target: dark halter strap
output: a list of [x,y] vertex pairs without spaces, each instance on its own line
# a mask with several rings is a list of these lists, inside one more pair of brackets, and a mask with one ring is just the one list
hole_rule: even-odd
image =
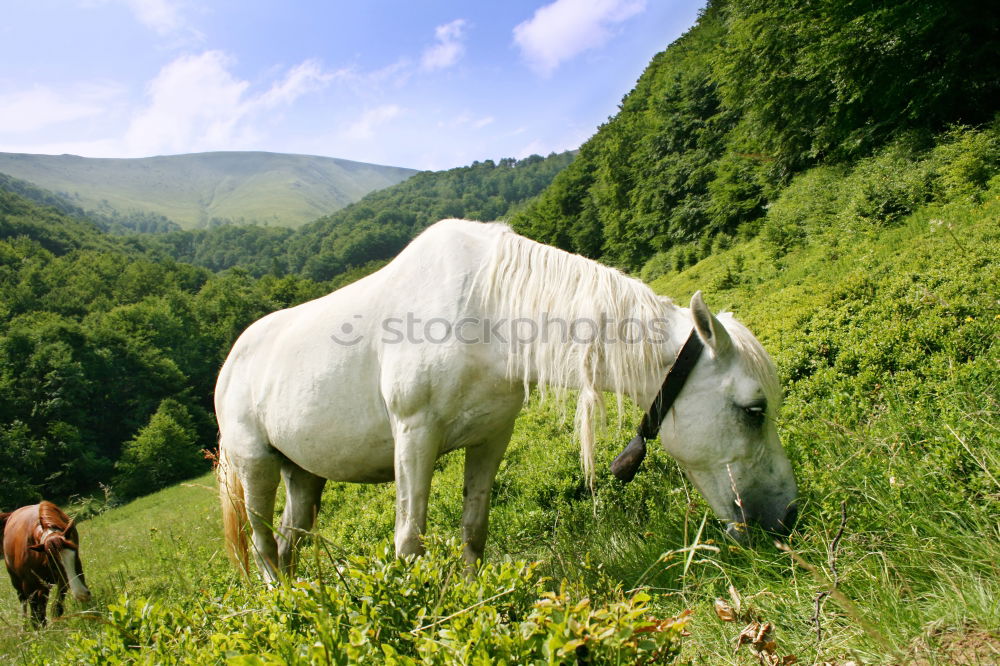
[[681,391],[703,350],[704,346],[696,330],[692,329],[686,341],[677,354],[652,404],[643,416],[635,436],[611,464],[611,472],[624,483],[632,480],[646,454],[646,440],[655,438],[658,434],[660,425]]

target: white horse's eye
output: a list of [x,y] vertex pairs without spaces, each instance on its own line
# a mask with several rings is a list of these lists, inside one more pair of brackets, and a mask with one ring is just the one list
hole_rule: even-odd
[[741,407],[741,408],[749,420],[754,426],[758,426],[762,424],[766,410],[766,406],[761,404],[752,404],[750,405]]

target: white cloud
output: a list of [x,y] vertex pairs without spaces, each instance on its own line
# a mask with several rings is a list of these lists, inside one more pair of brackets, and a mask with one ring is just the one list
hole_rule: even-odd
[[264,94],[259,99],[260,106],[271,107],[294,102],[301,95],[321,89],[333,79],[344,76],[343,72],[331,73],[324,72],[318,60],[309,59],[301,63],[290,70],[284,80],[277,82]]
[[69,91],[59,91],[43,86],[37,85],[29,89],[4,94],[0,94],[0,129],[5,133],[27,133],[55,125],[98,116],[105,114],[109,106],[121,93],[121,88],[112,84],[83,84]]
[[461,127],[470,127],[474,129],[481,129],[495,122],[495,117],[491,115],[486,116],[476,117],[470,112],[465,112],[447,122],[441,121],[437,122],[438,127],[450,127],[454,128]]
[[186,26],[180,12],[179,5],[169,0],[124,0],[125,5],[133,12],[139,22],[162,35],[172,33]]
[[514,40],[531,67],[544,76],[551,74],[560,64],[587,50],[602,46],[613,36],[612,27],[645,10],[645,0],[557,0],[536,10],[532,18],[514,27]]
[[360,118],[348,127],[345,133],[346,138],[356,140],[364,140],[374,137],[375,129],[387,123],[401,114],[404,110],[396,104],[387,104],[365,111]]
[[306,61],[293,68],[265,92],[254,95],[249,92],[250,84],[230,73],[231,58],[221,51],[208,51],[196,56],[183,56],[166,65],[148,87],[149,105],[133,119],[125,138],[126,152],[135,155],[233,149],[252,145],[259,134],[253,122],[259,112],[290,104],[303,94],[323,88],[334,76],[323,72],[316,61]]
[[464,52],[463,38],[467,22],[463,19],[457,19],[434,29],[437,43],[424,51],[420,64],[425,71],[448,68],[456,64]]

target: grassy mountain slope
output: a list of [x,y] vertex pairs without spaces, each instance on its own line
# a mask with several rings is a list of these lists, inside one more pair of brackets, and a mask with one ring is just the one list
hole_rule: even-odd
[[216,152],[134,159],[96,159],[66,155],[56,156],[0,153],[0,171],[63,194],[79,207],[105,215],[125,215],[137,211],[162,215],[186,228],[201,228],[220,222],[253,223],[295,227],[344,207],[372,191],[402,182],[416,171],[323,157],[259,152]]
[[535,155],[519,160],[508,158],[495,163],[489,160],[440,172],[421,172],[401,183],[370,193],[355,203],[294,230],[246,225],[143,236],[142,243],[173,258],[219,271],[237,266],[255,275],[295,273],[319,280],[335,279],[339,285],[356,279],[382,265],[429,224],[446,217],[460,217],[484,221],[502,219],[548,186],[557,173],[574,159],[571,151],[542,157]]
[[[628,435],[611,428],[599,441],[597,498],[585,488],[570,428],[551,405],[533,403],[520,418],[493,494],[489,561],[539,560],[536,572],[553,578],[542,587],[590,598],[592,607],[645,598],[643,615],[666,619],[693,610],[681,648],[682,663],[758,663],[745,645],[733,654],[735,636],[751,621],[769,622],[776,656],[796,655],[800,663],[898,663],[926,659],[928,663],[988,663],[1000,646],[996,562],[1000,560],[1000,431],[997,375],[1000,187],[990,187],[978,199],[926,205],[889,226],[832,229],[821,217],[804,216],[809,239],[774,259],[774,248],[760,237],[736,244],[684,270],[662,276],[653,288],[682,302],[699,287],[715,309],[730,308],[758,334],[775,358],[787,393],[779,429],[801,486],[802,519],[789,542],[801,564],[757,533],[754,549],[730,545],[702,499],[665,454],[653,449],[636,481],[623,487],[605,470]],[[265,654],[299,664],[324,659],[310,647],[321,644],[331,655],[411,653],[420,645],[408,630],[459,613],[429,633],[439,663],[455,663],[458,649],[486,649],[494,660],[504,652],[498,637],[526,616],[506,617],[505,594],[535,593],[491,570],[477,583],[479,592],[455,608],[438,591],[458,585],[457,563],[439,543],[421,565],[398,565],[384,555],[393,528],[393,486],[331,484],[325,493],[315,549],[307,547],[303,559],[305,580],[324,580],[324,594],[304,582],[282,591],[240,581],[222,560],[208,479],[101,515],[81,525],[89,576],[102,622],[75,617],[48,631],[32,646],[18,623],[9,589],[1,599],[7,624],[0,645],[5,657],[25,662],[127,658],[151,663],[166,657],[202,662],[244,654]],[[430,510],[430,532],[445,538],[458,534],[461,512],[462,456],[451,454],[438,463]],[[737,623],[720,621],[714,599],[731,599],[730,586],[740,600]],[[630,407],[626,427],[639,415]],[[838,594],[825,597],[833,579]]]
[[705,257],[698,245],[710,245],[718,237],[749,233],[793,175],[818,164],[849,164],[899,140],[927,149],[936,135],[957,124],[979,126],[990,122],[1000,110],[1000,17],[980,17],[965,1],[931,0],[878,3],[832,0],[803,3],[772,3],[759,0],[711,0],[693,28],[653,59],[619,109],[580,149],[580,156],[545,193],[513,217],[514,227],[539,240],[635,271],[655,256],[685,244]]

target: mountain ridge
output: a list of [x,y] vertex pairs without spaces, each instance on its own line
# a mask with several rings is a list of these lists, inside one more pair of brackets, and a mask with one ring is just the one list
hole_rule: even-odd
[[203,228],[229,223],[255,223],[293,228],[342,208],[370,192],[402,182],[418,171],[411,169],[373,164],[331,157],[261,151],[217,151],[137,158],[92,158],[73,155],[44,155],[24,153],[0,153],[0,172],[62,194],[75,204],[90,212],[124,215],[134,212],[162,215],[184,228]]

